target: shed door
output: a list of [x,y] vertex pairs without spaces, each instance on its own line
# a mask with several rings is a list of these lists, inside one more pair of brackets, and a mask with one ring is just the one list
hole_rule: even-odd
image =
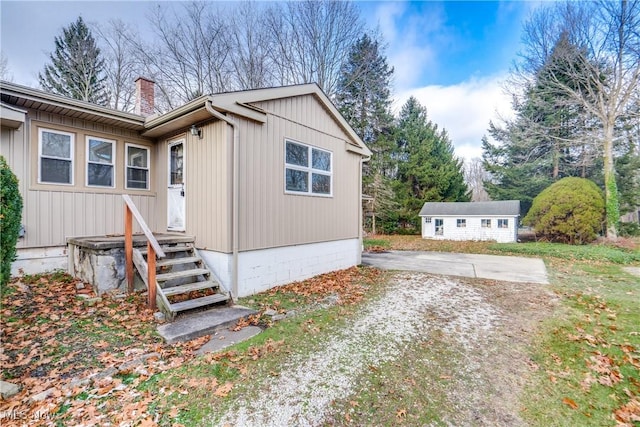
[[433,221],[435,221],[435,235],[440,235],[441,237],[444,233],[443,219],[437,219],[437,218]]
[[173,231],[185,231],[185,204],[186,206],[185,190],[184,169],[185,165],[184,140],[169,143],[168,149],[169,169],[167,200],[168,210],[168,224],[167,229]]

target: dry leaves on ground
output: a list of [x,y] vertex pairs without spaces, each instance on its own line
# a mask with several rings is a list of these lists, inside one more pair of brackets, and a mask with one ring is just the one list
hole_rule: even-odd
[[0,362],[4,380],[20,386],[22,391],[8,400],[0,401],[0,411],[7,419],[20,417],[29,420],[29,425],[47,425],[61,418],[74,424],[103,424],[108,421],[117,423],[125,422],[153,425],[154,421],[148,410],[149,404],[157,397],[136,391],[136,386],[153,375],[179,366],[193,358],[193,351],[203,344],[203,338],[174,346],[165,345],[155,331],[153,312],[146,308],[146,296],[139,293],[127,296],[105,296],[97,298],[90,286],[61,273],[47,276],[28,277],[9,283],[3,293],[1,315],[2,343]]
[[380,270],[369,268],[365,268],[351,267],[351,268],[325,274],[303,281],[293,283],[275,288],[267,293],[274,295],[278,293],[291,293],[307,297],[311,297],[319,300],[327,296],[334,294],[338,296],[338,304],[354,304],[362,300],[366,291],[366,285],[374,282],[382,272]]

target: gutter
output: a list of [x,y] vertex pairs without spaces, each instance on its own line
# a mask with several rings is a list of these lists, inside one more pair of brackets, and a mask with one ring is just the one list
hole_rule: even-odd
[[144,126],[144,117],[142,116],[113,109],[84,101],[73,99],[24,86],[4,81],[0,81],[0,92],[9,96],[13,96],[34,102],[38,102],[48,104],[57,107],[87,114],[92,114],[102,117],[115,120],[119,120],[130,125],[134,125],[142,129]]
[[239,162],[239,155],[238,151],[239,139],[238,124],[226,116],[217,111],[213,108],[211,100],[207,99],[205,103],[205,108],[212,116],[225,122],[231,126],[233,130],[233,155],[232,188],[232,270],[231,297],[235,304],[238,293],[238,279],[239,275],[238,271],[239,249],[239,225],[238,221],[239,215],[239,172],[238,168]]

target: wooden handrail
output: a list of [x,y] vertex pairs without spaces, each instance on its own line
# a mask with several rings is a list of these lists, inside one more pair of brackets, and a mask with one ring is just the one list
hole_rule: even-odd
[[128,292],[132,293],[134,289],[133,260],[133,225],[132,220],[134,217],[140,226],[147,240],[147,247],[148,251],[147,255],[148,269],[147,267],[149,293],[148,294],[148,306],[154,310],[156,307],[156,283],[155,274],[156,257],[163,258],[166,256],[159,243],[151,231],[129,195],[123,193],[122,197],[125,203],[124,216],[125,214],[125,255],[126,275],[128,286]]

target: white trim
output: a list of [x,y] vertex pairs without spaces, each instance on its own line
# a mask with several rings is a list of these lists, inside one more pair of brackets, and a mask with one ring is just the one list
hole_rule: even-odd
[[[116,140],[109,139],[97,137],[86,135],[86,152],[85,150],[86,155],[85,160],[86,160],[85,175],[85,184],[87,187],[98,188],[115,188],[116,172]],[[111,181],[112,179],[112,185],[110,186],[93,184],[89,184],[89,164],[106,165],[110,165],[112,168]],[[111,163],[105,163],[93,161],[90,160],[90,140],[91,140],[109,143],[111,144]]]
[[[293,139],[284,137],[284,193],[294,195],[302,195],[318,197],[325,197],[329,198],[333,197],[333,184],[334,178],[333,173],[334,167],[332,151],[315,146],[297,141]],[[289,143],[305,147],[307,148],[308,160],[307,166],[296,165],[287,163],[287,143]],[[308,191],[296,191],[287,189],[287,169],[301,171],[307,173],[307,187]],[[330,180],[330,186],[329,193],[314,193],[312,187],[313,174],[317,175],[328,176]],[[328,171],[313,168],[313,150],[315,150],[329,154],[330,165],[330,170]]]
[[[125,143],[125,157],[124,161],[125,165],[124,170],[124,183],[125,189],[130,190],[145,191],[149,191],[151,187],[150,183],[151,179],[151,152],[150,147],[136,144],[132,143]],[[147,182],[146,188],[130,188],[128,185],[128,179],[127,174],[129,167],[134,169],[147,170]],[[133,147],[146,150],[147,154],[147,165],[146,169],[141,167],[129,166],[129,158],[128,151],[129,147]]]
[[[58,130],[38,127],[38,183],[43,184],[52,185],[71,186],[75,185],[75,134]],[[42,181],[42,163],[41,161],[43,157],[42,152],[42,146],[43,132],[53,133],[70,136],[70,158],[65,158],[50,156],[44,156],[45,158],[50,159],[67,161],[71,162],[70,170],[71,176],[71,183],[62,183],[46,181]]]
[[178,188],[171,185],[171,147],[180,144],[183,146],[183,162],[182,169],[183,177],[182,190],[186,192],[185,180],[186,182],[186,141],[184,137],[176,140],[169,140],[167,146],[167,187],[165,191],[167,192],[167,230],[172,231],[179,231],[181,232],[186,230],[186,197],[184,201],[185,204],[184,209],[185,216],[184,218],[183,227],[173,227],[169,226],[170,215],[170,204],[168,192],[172,188]]

